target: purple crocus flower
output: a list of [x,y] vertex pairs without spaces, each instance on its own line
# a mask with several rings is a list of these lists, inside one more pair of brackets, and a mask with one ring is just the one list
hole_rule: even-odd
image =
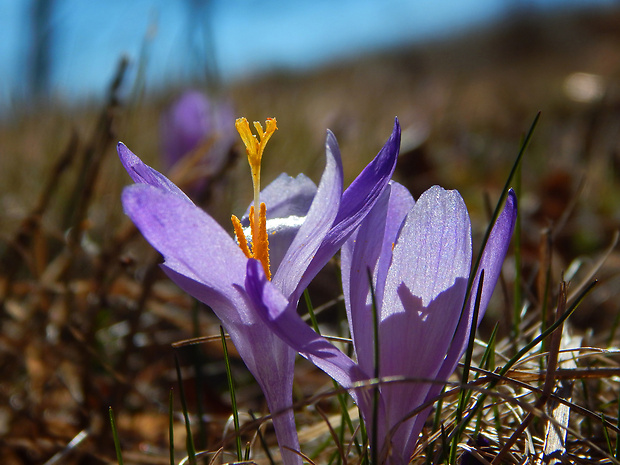
[[[301,464],[300,456],[286,449],[300,450],[291,406],[295,351],[277,337],[250,306],[251,301],[245,289],[247,262],[263,263],[248,258],[224,228],[197,206],[176,186],[160,173],[146,165],[120,142],[118,150],[121,161],[136,185],[125,187],[122,196],[123,208],[145,237],[164,257],[163,270],[177,285],[194,297],[210,306],[223,323],[240,355],[262,389],[271,412],[278,441],[285,464]],[[276,252],[271,258],[272,278],[269,282],[292,310],[296,307],[302,292],[312,279],[362,222],[387,187],[395,166],[400,144],[400,126],[396,120],[392,135],[375,158],[344,192],[341,159],[335,136],[328,131],[326,145],[326,166],[318,188],[305,176],[292,177],[281,175],[261,193],[260,199],[266,206],[266,219],[270,248]]]
[[277,288],[264,279],[262,271],[255,261],[249,261],[246,286],[257,312],[284,341],[323,370],[349,391],[359,407],[372,441],[374,407],[370,390],[354,389],[358,382],[375,378],[374,331],[369,275],[370,270],[377,306],[380,378],[407,378],[407,381],[380,384],[377,411],[377,443],[373,444],[381,463],[408,464],[430,408],[409,419],[411,412],[435,397],[454,370],[466,348],[472,323],[477,289],[484,269],[478,323],[483,316],[498,278],[513,230],[517,212],[515,194],[510,191],[504,208],[493,227],[472,283],[473,291],[465,303],[472,259],[471,228],[467,210],[459,193],[434,186],[421,195],[417,203],[403,186],[392,182],[356,232],[342,248],[342,278],[348,318],[357,360],[357,364],[307,326],[290,307]]
[[216,173],[225,161],[227,155],[236,139],[236,134],[234,130],[234,112],[231,104],[226,101],[217,101],[196,90],[190,90],[183,93],[160,118],[160,131],[165,167],[170,169],[191,152],[199,151],[201,157],[200,166],[204,166],[205,173]]

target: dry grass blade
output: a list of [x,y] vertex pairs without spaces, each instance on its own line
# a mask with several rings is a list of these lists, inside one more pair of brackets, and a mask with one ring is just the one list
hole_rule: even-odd
[[338,435],[331,424],[330,425],[329,419],[322,409],[317,405],[316,409],[318,414],[320,415],[329,431],[331,436],[334,441],[334,444],[340,455],[340,458],[343,464],[346,465],[347,463],[347,458],[343,447],[339,440]]
[[[335,428],[338,428],[342,426],[342,414],[338,413],[339,414],[333,414],[326,418],[326,421],[318,422],[299,430],[299,439],[302,444],[312,441],[328,432],[329,430],[327,425],[331,425]],[[357,420],[359,416],[359,411],[357,407],[351,407],[348,411],[349,417],[353,420]]]
[[[561,457],[566,451],[565,445],[570,415],[570,406],[565,403],[559,403],[552,399],[547,406],[547,413],[557,422],[548,422],[546,428],[543,449],[543,455],[538,463],[552,465],[562,462]],[[573,381],[570,379],[560,380],[560,385],[555,391],[555,396],[560,397],[568,402],[572,401]],[[565,327],[561,345],[562,349],[566,349],[580,346],[582,338],[577,336],[571,337]],[[577,367],[571,352],[565,351],[561,351],[559,355],[559,362],[563,364],[569,370]]]
[[89,436],[88,430],[82,430],[70,441],[64,449],[60,451],[47,461],[46,461],[44,465],[54,465],[62,462],[61,461],[66,459],[69,454],[81,443]]
[[[555,382],[555,373],[558,361],[558,354],[561,344],[563,324],[550,336],[549,347],[549,352],[547,366],[547,374],[543,388],[542,394],[535,404],[534,409],[539,410],[543,408],[548,400]],[[507,441],[498,454],[492,461],[492,465],[496,465],[502,463],[503,458],[509,451],[536,416],[536,412],[530,411],[525,418],[516,429],[508,441]],[[560,318],[566,310],[567,292],[567,283],[561,282],[557,308],[555,318]]]

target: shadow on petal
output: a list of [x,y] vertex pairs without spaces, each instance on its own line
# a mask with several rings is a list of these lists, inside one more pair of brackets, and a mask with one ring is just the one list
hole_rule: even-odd
[[[419,417],[428,415],[429,409],[417,416],[402,422],[406,416],[422,404],[434,383],[424,381],[436,378],[443,361],[452,343],[462,309],[467,287],[467,278],[458,277],[451,286],[437,295],[428,305],[424,306],[421,298],[412,294],[409,288],[403,282],[398,286],[397,292],[402,308],[392,313],[380,323],[380,374],[381,378],[398,376],[408,378],[407,382],[389,383],[381,386],[381,393],[386,409],[388,430],[398,425],[391,439],[393,452],[405,458],[413,451],[420,431],[413,429]],[[446,379],[436,379],[441,382]]]

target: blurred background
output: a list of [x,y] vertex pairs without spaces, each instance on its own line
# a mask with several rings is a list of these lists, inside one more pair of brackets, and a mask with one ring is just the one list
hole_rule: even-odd
[[453,37],[515,19],[569,10],[611,7],[617,2],[609,0],[447,0],[440,2],[400,0],[318,0],[311,2],[276,0],[261,2],[250,0],[185,0],[174,2],[153,0],[94,2],[82,2],[74,0],[1,0],[0,5],[2,39],[0,46],[0,68],[3,72],[0,87],[0,106],[5,111],[15,101],[22,103],[45,97],[53,97],[71,101],[100,96],[121,56],[127,56],[131,63],[129,83],[139,72],[146,88],[159,91],[169,85],[199,80],[210,85],[240,80],[256,74],[277,70],[302,72],[341,60],[351,60],[370,53],[379,53],[429,41]]
[[[396,177],[417,197],[434,183],[460,191],[471,214],[475,252],[522,141],[538,112],[542,112],[514,186],[518,191],[521,223],[504,269],[504,278],[478,334],[485,341],[496,322],[508,352],[537,332],[545,308],[555,305],[559,279],[568,279],[575,293],[595,275],[600,283],[568,322],[585,346],[618,347],[620,257],[615,249],[615,233],[620,227],[620,2],[611,0],[286,0],[150,0],[90,2],[72,0],[0,1],[0,455],[5,463],[115,463],[106,409],[115,407],[128,463],[168,463],[167,402],[170,387],[176,385],[173,355],[179,355],[190,411],[195,414],[199,448],[218,448],[231,412],[219,342],[173,350],[170,344],[190,337],[219,334],[218,321],[169,282],[156,265],[161,261],[123,214],[119,194],[130,181],[114,150],[119,139],[145,161],[173,179],[229,231],[231,213],[242,215],[251,199],[251,181],[243,150],[233,128],[236,116],[260,121],[276,116],[279,129],[270,141],[262,166],[265,184],[284,171],[293,176],[303,171],[317,183],[324,166],[325,130],[330,128],[339,140],[347,184],[375,156],[391,132],[396,115],[404,129]],[[266,414],[260,392],[239,360],[232,364],[243,408]],[[315,307],[341,294],[336,263],[331,263],[310,288]],[[617,418],[617,396],[602,384],[585,395],[591,408]],[[333,386],[302,361],[298,400]],[[343,305],[337,304],[318,317],[330,334],[342,334]],[[317,422],[316,414],[302,410],[298,414],[300,429]],[[184,446],[182,420],[175,416],[179,458]],[[326,411],[338,411],[338,406],[322,405]],[[610,363],[611,355],[591,365]]]

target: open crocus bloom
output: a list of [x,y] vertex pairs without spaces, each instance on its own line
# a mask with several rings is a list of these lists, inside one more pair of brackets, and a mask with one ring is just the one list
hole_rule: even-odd
[[[183,290],[210,306],[223,323],[240,355],[262,389],[273,417],[274,426],[285,464],[301,464],[301,457],[287,449],[300,450],[291,406],[295,351],[279,339],[250,306],[251,301],[245,289],[247,263],[257,262],[263,271],[263,263],[248,258],[237,243],[222,226],[197,206],[166,177],[146,165],[120,142],[118,152],[123,165],[136,184],[126,187],[122,195],[123,208],[145,237],[164,257],[163,270]],[[296,179],[283,174],[264,190],[259,199],[265,206],[270,246],[277,254],[270,259],[272,277],[270,283],[291,309],[295,308],[305,287],[362,222],[387,187],[395,166],[400,143],[400,128],[396,120],[392,135],[375,158],[343,193],[343,177],[340,153],[334,135],[328,131],[326,146],[326,166],[318,188],[306,177],[300,174]]]
[[380,463],[408,464],[430,408],[409,419],[410,413],[437,395],[455,368],[466,348],[473,319],[477,288],[484,270],[478,321],[482,318],[498,278],[513,230],[517,212],[515,194],[510,191],[504,208],[493,227],[471,286],[472,292],[465,303],[472,260],[471,228],[467,208],[457,191],[447,191],[435,185],[423,194],[416,203],[404,187],[393,182],[342,249],[342,278],[349,323],[357,360],[357,364],[307,326],[290,308],[278,289],[266,280],[256,261],[249,261],[246,287],[253,301],[255,310],[286,343],[326,372],[350,392],[359,407],[372,441],[373,413],[372,390],[353,389],[358,382],[375,378],[374,327],[369,272],[372,278],[377,307],[380,378],[398,377],[408,379],[403,382],[380,384],[377,411],[377,444],[370,444],[379,452]]

